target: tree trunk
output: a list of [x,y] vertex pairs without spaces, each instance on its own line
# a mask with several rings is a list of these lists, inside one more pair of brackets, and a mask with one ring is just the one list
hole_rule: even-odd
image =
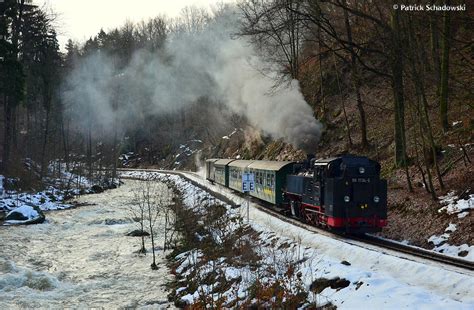
[[[151,207],[148,201],[148,210],[149,222],[150,234],[152,245],[152,249],[153,261],[151,265],[151,269],[153,270],[157,270],[158,268],[158,266],[156,264],[155,252],[154,235],[152,220]],[[150,197],[147,198],[150,199]],[[148,195],[150,194],[149,192]]]
[[295,15],[296,15],[295,11],[298,11],[298,1],[288,1],[286,5],[286,13],[288,17],[289,23],[289,27],[288,31],[290,44],[290,59],[291,75],[293,79],[299,79],[299,47],[300,41],[299,43],[300,37],[298,19]]
[[392,83],[392,87],[394,96],[395,138],[395,166],[400,167],[406,165],[405,125],[404,106],[404,95],[403,72],[404,67],[401,40],[400,35],[399,10],[393,10],[391,23],[392,29],[392,46],[393,44],[391,59]]
[[[425,189],[427,193],[431,193],[429,186],[426,180],[425,173],[422,167],[418,150],[419,143],[417,137],[421,136],[422,134],[421,130],[420,123],[417,119],[416,114],[417,114],[412,108],[411,119],[414,126],[413,141],[413,145],[415,153],[415,163],[422,177],[422,181]],[[419,129],[419,133],[417,132],[417,128]]]
[[91,124],[89,124],[88,131],[87,151],[87,156],[88,172],[88,176],[89,180],[92,180],[92,133]]
[[441,67],[439,51],[439,35],[436,16],[433,13],[430,17],[430,21],[431,41],[431,51],[434,70],[436,78],[437,88],[438,86],[437,93],[438,95],[440,90],[439,88],[441,83],[439,82],[441,81],[440,77]]
[[363,107],[363,105],[360,92],[360,81],[358,73],[355,73],[359,71],[355,68],[353,72],[354,72],[355,76],[355,81],[354,81],[356,93],[357,102],[357,106],[359,113],[360,121],[361,139],[361,143],[363,148],[368,148],[369,145],[367,137],[367,127],[365,111]]
[[347,134],[349,147],[353,147],[353,144],[350,131],[350,126],[347,115],[345,107],[345,100],[344,100],[341,87],[340,82],[336,60],[334,53],[333,54],[334,67],[335,71],[336,77],[337,82],[342,105],[343,109],[344,120],[345,120]]
[[365,111],[363,107],[363,103],[361,98],[360,87],[360,76],[358,68],[357,63],[356,53],[352,45],[353,44],[352,35],[352,31],[347,10],[344,10],[345,25],[347,34],[347,38],[349,43],[349,50],[351,55],[352,77],[354,87],[356,94],[356,98],[357,106],[359,113],[360,122],[361,138],[361,143],[363,148],[368,148],[367,129],[366,118]]
[[427,130],[426,129],[427,124],[425,122],[423,110],[424,110],[423,103],[422,94],[417,86],[415,90],[416,92],[417,105],[418,123],[419,133],[421,140],[421,145],[423,157],[426,169],[427,179],[429,191],[433,200],[436,200],[436,192],[433,184],[431,171],[430,170],[430,160],[428,159],[427,152],[425,152],[426,146],[426,139],[425,134]]
[[[440,117],[442,128],[445,133],[449,128],[447,112],[448,112],[448,97],[449,91],[448,87],[449,71],[449,59],[450,41],[449,43],[450,35],[450,15],[449,11],[445,11],[443,19],[443,29],[442,52],[441,72],[440,81],[441,82],[440,89]],[[449,0],[445,4],[450,5],[451,1]]]
[[142,246],[140,250],[140,253],[144,253],[142,254],[146,255],[145,239],[144,232],[144,213],[142,208],[140,223],[141,229],[141,235],[142,235],[141,238]]
[[11,107],[8,101],[8,97],[4,94],[4,113],[5,117],[4,126],[4,141],[3,146],[2,169],[2,173],[4,174],[8,174],[10,158],[11,136]]
[[48,140],[49,132],[50,113],[50,109],[48,107],[46,110],[46,120],[44,131],[43,143],[42,147],[41,156],[41,173],[40,178],[42,179],[44,176],[46,172],[47,165],[46,160],[46,149]]
[[31,116],[31,109],[28,107],[26,110],[26,131],[27,133],[25,139],[25,153],[26,157],[31,158],[31,135],[32,131]]
[[13,153],[14,154],[15,154],[18,147],[18,121],[17,116],[18,104],[14,104],[11,110],[11,149]]
[[66,129],[64,122],[64,113],[62,113],[61,118],[61,131],[63,144],[64,158],[66,166],[66,170],[69,171],[69,153],[68,136],[68,132]]
[[[414,29],[410,19],[409,20],[409,32],[410,44],[411,58],[410,56],[412,71],[412,77],[418,101],[420,119],[423,129],[422,137],[423,139],[426,132],[433,159],[433,162],[440,186],[443,191],[444,185],[438,164],[436,148],[433,132],[428,112],[428,103],[426,97],[424,82],[423,62],[420,58],[417,52],[418,48],[418,39],[415,35]],[[429,180],[431,183],[428,163],[429,161],[426,157],[426,152],[422,152],[425,154],[425,159],[427,166]]]
[[326,105],[324,95],[324,90],[323,83],[324,79],[322,67],[322,47],[321,30],[322,29],[318,28],[318,58],[319,64],[320,84],[320,92],[321,100],[322,118],[322,122],[326,121]]
[[419,79],[421,97],[422,101],[423,115],[425,119],[428,136],[433,158],[433,161],[438,179],[439,184],[442,190],[444,190],[444,185],[440,171],[437,158],[436,147],[430,121],[429,119],[428,110],[428,104],[422,83]]

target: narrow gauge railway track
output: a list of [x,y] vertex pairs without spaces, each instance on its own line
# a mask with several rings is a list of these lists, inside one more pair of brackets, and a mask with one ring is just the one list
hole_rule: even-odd
[[411,255],[427,259],[449,265],[468,270],[474,271],[474,262],[469,261],[435,252],[402,244],[385,239],[378,238],[374,236],[368,235],[361,236],[351,236],[348,238],[377,246],[389,249]]
[[[251,198],[254,207],[283,221],[306,230],[333,238],[357,246],[361,245],[350,241],[360,242],[380,248],[394,251],[440,263],[470,271],[474,271],[474,263],[466,260],[407,245],[385,239],[378,238],[371,235],[362,235],[362,236],[338,234],[302,222],[298,219],[290,217],[282,214],[281,210],[269,204],[263,204],[255,199]],[[226,196],[211,189],[190,178],[187,174],[189,173],[198,177],[197,173],[189,172],[174,171],[166,170],[142,169],[118,169],[121,171],[133,171],[154,172],[172,174],[180,176],[184,178],[192,184],[210,193],[218,199],[234,207],[239,207],[240,205],[236,203]],[[244,198],[243,194],[235,192],[234,194]]]

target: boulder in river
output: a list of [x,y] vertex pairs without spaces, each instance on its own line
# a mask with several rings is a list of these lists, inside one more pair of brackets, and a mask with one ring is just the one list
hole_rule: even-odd
[[5,224],[10,225],[16,225],[37,224],[45,222],[45,215],[38,206],[23,205],[17,208],[16,208],[8,213],[5,218]]
[[147,236],[151,235],[146,231],[144,231],[139,229],[138,229],[133,231],[132,231],[126,234],[128,236],[139,237],[143,236]]
[[93,185],[91,188],[92,193],[101,193],[105,190],[104,189],[102,186],[95,184],[97,185]]

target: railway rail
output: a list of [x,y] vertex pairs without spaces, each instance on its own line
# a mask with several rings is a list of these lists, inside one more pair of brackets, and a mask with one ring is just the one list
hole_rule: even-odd
[[[280,212],[282,211],[270,205],[263,205],[261,201],[251,198],[254,207],[261,211],[276,217],[281,220],[298,227],[348,243],[350,243],[356,246],[362,246],[358,243],[368,244],[381,249],[390,250],[412,256],[470,271],[474,271],[474,262],[450,256],[420,248],[402,244],[397,242],[370,235],[345,235],[331,232],[302,222],[298,219],[286,216]],[[166,170],[144,169],[130,169],[126,168],[119,171],[136,171],[164,173],[178,175],[184,178],[194,185],[210,193],[218,199],[234,207],[238,207],[241,205],[236,203],[231,199],[220,193],[213,190],[194,180],[187,174],[191,174],[198,177],[197,173]],[[242,197],[243,195],[239,193],[233,193]]]

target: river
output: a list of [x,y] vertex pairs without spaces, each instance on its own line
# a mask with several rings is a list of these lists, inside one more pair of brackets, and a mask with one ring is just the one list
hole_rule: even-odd
[[[150,267],[152,259],[151,252],[142,257],[135,253],[140,247],[140,238],[124,236],[128,232],[138,228],[130,219],[130,203],[134,196],[134,189],[140,186],[140,181],[129,180],[119,188],[99,194],[83,196],[77,199],[80,204],[90,204],[73,209],[46,213],[47,222],[37,225],[12,227],[0,226],[0,309],[31,308],[144,308],[157,309],[173,307],[167,300],[167,292],[164,286],[172,277],[165,263],[165,255],[161,249],[157,253],[158,270],[152,271]],[[163,236],[157,235],[157,244],[162,245]],[[151,250],[151,244],[147,241],[147,249]]]

